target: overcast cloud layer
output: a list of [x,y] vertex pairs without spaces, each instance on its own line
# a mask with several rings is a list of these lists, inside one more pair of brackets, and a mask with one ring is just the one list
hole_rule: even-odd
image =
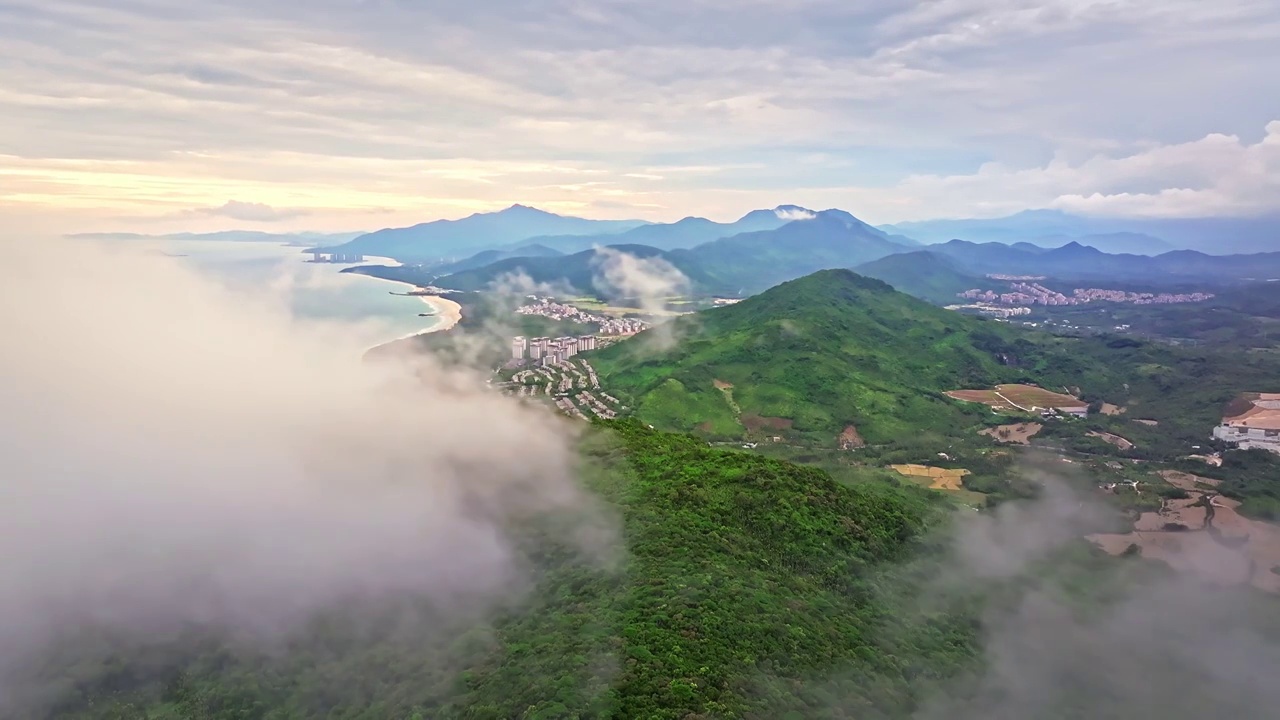
[[942,0],[910,4],[886,0],[689,0],[442,3],[417,0],[317,0],[313,2],[0,0],[0,232],[260,228],[358,229],[410,223],[521,203],[587,216],[673,219],[692,213],[723,219],[784,202],[846,208],[873,222],[944,216],[992,216],[1033,206],[1125,215],[1253,214],[1280,209],[1280,6],[1273,0]]

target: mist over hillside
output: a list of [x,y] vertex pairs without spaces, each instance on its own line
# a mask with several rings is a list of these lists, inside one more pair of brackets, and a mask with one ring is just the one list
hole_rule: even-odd
[[[0,462],[9,487],[11,518],[0,531],[0,568],[7,579],[0,599],[0,704],[6,717],[49,699],[42,654],[50,648],[103,634],[139,648],[165,647],[189,631],[219,631],[265,651],[324,611],[415,596],[432,609],[427,624],[443,625],[519,596],[529,581],[525,549],[511,537],[516,524],[565,512],[579,517],[561,536],[586,557],[606,557],[613,533],[576,484],[570,430],[491,392],[470,372],[443,370],[425,359],[368,366],[360,361],[367,344],[358,326],[312,322],[291,317],[281,289],[231,290],[168,258],[80,243],[73,263],[57,262],[70,248],[54,242],[13,245],[7,255],[0,326],[6,338],[0,394]],[[85,644],[79,662],[105,661],[94,644]]]

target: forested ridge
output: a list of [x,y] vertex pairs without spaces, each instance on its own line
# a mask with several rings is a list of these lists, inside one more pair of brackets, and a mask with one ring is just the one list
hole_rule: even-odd
[[56,684],[55,712],[34,712],[23,717],[267,719],[302,718],[555,718],[906,717],[934,680],[971,664],[976,652],[976,625],[966,618],[941,615],[917,624],[896,606],[909,587],[893,565],[926,552],[926,531],[946,518],[947,503],[927,491],[876,480],[842,485],[818,469],[710,447],[695,438],[652,431],[635,421],[622,421],[594,434],[583,445],[586,482],[617,515],[625,547],[617,563],[597,563],[537,526],[521,531],[539,582],[529,595],[492,619],[465,621],[403,599],[374,608],[338,608],[269,651],[200,632],[153,649],[127,642],[97,655],[68,644],[79,663],[51,663],[41,681]]

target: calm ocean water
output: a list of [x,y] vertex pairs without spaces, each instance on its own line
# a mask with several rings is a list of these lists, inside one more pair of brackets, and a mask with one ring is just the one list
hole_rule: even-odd
[[[419,313],[431,313],[432,308],[417,298],[389,294],[410,291],[410,286],[341,271],[346,265],[310,263],[300,247],[261,243],[190,240],[175,240],[162,242],[157,248],[196,269],[232,286],[254,287],[271,286],[282,290],[296,317],[349,321],[376,325],[378,337],[388,341],[431,328],[438,321],[431,317],[420,317]],[[395,264],[391,259],[368,258],[362,265]]]

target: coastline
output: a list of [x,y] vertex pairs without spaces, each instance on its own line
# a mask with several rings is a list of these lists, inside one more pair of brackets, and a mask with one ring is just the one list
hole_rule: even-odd
[[418,297],[435,311],[433,317],[438,318],[438,322],[424,331],[407,336],[412,337],[422,334],[447,331],[456,326],[462,320],[462,306],[455,301],[437,295],[419,295]]
[[358,276],[407,287],[408,291],[404,293],[393,292],[390,294],[406,297],[417,297],[435,311],[426,317],[433,321],[431,325],[425,328],[411,332],[394,339],[379,343],[376,347],[432,333],[449,330],[460,322],[462,316],[460,304],[449,299],[433,295],[417,295],[424,289],[412,283],[362,274]]

